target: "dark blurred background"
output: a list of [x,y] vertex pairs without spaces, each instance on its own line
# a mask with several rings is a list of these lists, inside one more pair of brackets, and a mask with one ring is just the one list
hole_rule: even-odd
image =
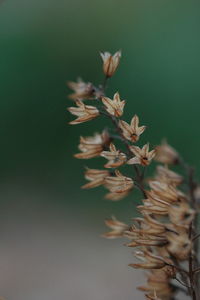
[[140,117],[142,124],[148,125],[148,129],[142,138],[143,142],[150,141],[154,146],[165,136],[171,144],[180,151],[187,161],[196,166],[199,175],[200,165],[199,155],[200,143],[199,135],[200,91],[199,77],[200,71],[200,2],[193,0],[123,0],[56,0],[5,0],[0,2],[0,105],[1,160],[0,247],[0,294],[10,300],[112,300],[143,298],[134,288],[143,277],[128,269],[127,264],[132,262],[131,251],[123,246],[121,241],[109,242],[99,237],[104,230],[103,219],[113,214],[125,221],[135,214],[134,201],[138,201],[138,195],[134,194],[121,202],[113,203],[103,199],[104,190],[81,191],[80,186],[84,183],[83,170],[85,165],[96,167],[96,160],[88,161],[75,160],[72,156],[77,150],[79,135],[91,135],[94,130],[101,131],[104,122],[96,120],[77,126],[69,126],[68,121],[72,119],[66,111],[66,107],[72,103],[66,97],[70,93],[65,83],[80,76],[86,81],[92,81],[97,84],[103,81],[102,66],[99,51],[106,51],[114,52],[121,48],[123,54],[119,70],[109,84],[108,95],[112,96],[115,91],[119,91],[122,98],[127,100],[125,119],[129,120],[136,112]]

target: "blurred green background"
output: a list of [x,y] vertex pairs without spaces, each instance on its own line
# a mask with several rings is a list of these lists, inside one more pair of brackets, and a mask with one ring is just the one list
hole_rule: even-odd
[[101,189],[89,191],[81,191],[79,187],[85,182],[83,178],[83,169],[85,165],[96,167],[95,159],[90,162],[75,160],[72,156],[77,150],[80,135],[89,135],[102,129],[103,123],[97,120],[76,126],[69,126],[68,121],[72,119],[65,109],[72,103],[66,97],[70,92],[65,84],[69,80],[75,80],[79,75],[86,81],[92,81],[97,84],[103,81],[102,66],[99,51],[107,51],[114,52],[121,48],[123,54],[120,66],[116,74],[109,84],[108,95],[112,96],[115,91],[119,91],[122,98],[127,100],[125,117],[128,121],[135,112],[140,116],[141,123],[149,126],[142,139],[143,143],[149,140],[152,145],[157,145],[164,136],[171,144],[180,151],[187,161],[196,166],[199,175],[200,165],[199,155],[200,143],[199,135],[200,91],[199,77],[200,73],[200,2],[193,0],[103,0],[99,1],[83,0],[5,0],[0,3],[0,105],[1,163],[0,171],[1,177],[1,216],[5,222],[13,221],[15,226],[20,222],[22,229],[28,225],[30,215],[35,214],[34,222],[37,222],[37,211],[41,213],[41,223],[50,211],[65,211],[64,219],[70,218],[81,227],[85,224],[89,227],[97,228],[93,234],[100,234],[104,229],[102,219],[114,213],[127,219],[134,214],[133,196],[115,204],[101,199],[104,193]]

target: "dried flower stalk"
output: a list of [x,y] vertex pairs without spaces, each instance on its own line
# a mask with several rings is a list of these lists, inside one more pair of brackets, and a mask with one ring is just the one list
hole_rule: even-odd
[[[146,285],[137,288],[144,292],[145,299],[154,300],[171,300],[182,291],[189,295],[191,299],[195,300],[199,299],[198,274],[200,270],[198,259],[198,240],[200,234],[196,233],[198,204],[200,197],[200,188],[194,179],[194,170],[184,162],[179,153],[166,142],[149,151],[149,142],[141,148],[136,145],[147,126],[139,126],[139,117],[134,114],[130,124],[121,119],[126,102],[120,99],[119,92],[115,93],[113,99],[108,97],[105,92],[108,79],[113,76],[120,62],[121,52],[119,51],[112,55],[108,52],[100,53],[103,60],[103,69],[105,76],[104,84],[97,87],[92,83],[86,83],[79,79],[78,82],[70,82],[69,86],[74,92],[70,96],[77,106],[68,108],[71,113],[78,117],[69,123],[73,125],[89,121],[98,117],[105,117],[114,125],[115,135],[108,129],[104,129],[102,133],[96,133],[91,137],[81,137],[79,147],[80,153],[75,154],[75,158],[84,159],[102,157],[107,160],[102,170],[86,168],[85,177],[89,182],[82,186],[83,190],[101,186],[105,187],[109,191],[104,198],[114,201],[119,201],[136,189],[140,189],[142,196],[142,203],[136,207],[141,216],[134,219],[132,224],[126,224],[113,217],[104,221],[110,230],[102,235],[106,238],[111,239],[124,237],[128,239],[126,246],[136,249],[135,256],[140,262],[130,264],[132,268],[148,270],[147,281]],[[144,176],[146,168],[153,160],[159,163],[152,178],[147,180]],[[170,168],[177,164],[183,168],[185,176],[178,174]],[[130,165],[130,175],[118,170],[125,165]],[[121,142],[123,150],[119,149],[115,144],[117,140]],[[92,101],[93,105],[86,105],[85,100]]]

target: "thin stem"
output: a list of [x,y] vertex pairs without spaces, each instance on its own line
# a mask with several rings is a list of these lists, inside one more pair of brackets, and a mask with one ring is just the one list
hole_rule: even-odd
[[[105,114],[109,117],[113,124],[120,137],[122,142],[123,142],[127,149],[128,157],[129,158],[131,158],[133,155],[129,147],[129,143],[123,135],[123,133],[121,129],[118,124],[117,118],[109,114]],[[136,172],[138,179],[140,178],[140,173],[138,167],[135,165],[134,164],[134,168]]]
[[183,273],[187,275],[188,275],[188,271],[185,270],[180,267],[173,264],[167,263],[165,261],[166,265],[167,265],[172,267],[176,269],[177,269],[177,271],[181,272],[179,273]]
[[[194,263],[193,250],[197,255],[198,253],[198,243],[194,243],[194,245],[190,252],[188,262],[189,276],[190,286],[189,290],[193,300],[197,299],[196,289],[197,287],[197,283],[194,277],[195,273],[193,267],[194,269]],[[189,193],[191,201],[191,204],[194,210],[196,209],[196,200],[194,192],[196,185],[194,181],[194,169],[187,164],[182,158],[179,158],[179,163],[182,165],[186,172],[188,177],[188,181]],[[189,238],[192,242],[196,240],[198,237],[198,235],[194,237],[192,237],[193,233],[193,228],[197,228],[197,221],[199,220],[195,216],[195,220],[191,222],[190,226],[189,227]]]
[[105,75],[104,80],[102,87],[103,93],[105,93],[105,89],[106,90],[109,77],[107,75],[106,77]]
[[[117,137],[118,139],[120,139],[123,143],[125,146],[127,150],[127,155],[128,159],[132,158],[133,155],[129,147],[129,143],[127,139],[125,138],[121,129],[118,124],[118,121],[116,117],[111,115],[112,114],[107,113],[104,107],[100,107],[99,110],[100,114],[101,114],[109,118],[113,124],[117,133],[118,133],[119,137]],[[143,187],[143,176],[144,174],[141,175],[139,169],[136,165],[133,165],[133,167],[137,177],[136,179],[138,188],[139,188],[145,198],[147,198],[146,195],[145,191]],[[104,95],[105,93],[105,91],[109,77],[105,76],[104,81],[102,87],[102,91]],[[112,135],[113,138],[116,138],[116,137],[116,136]]]
[[[118,121],[116,117],[111,115],[104,110],[100,109],[102,110],[99,110],[101,114],[108,117],[112,122],[114,126],[116,131],[119,135],[120,139],[123,143],[125,146],[127,150],[126,154],[127,154],[128,159],[132,158],[133,155],[129,147],[129,143],[123,135],[123,133],[121,129],[118,124]],[[137,186],[140,190],[145,198],[146,198],[146,194],[144,189],[143,186],[143,176],[141,176],[140,172],[137,166],[135,165],[133,165],[133,167],[135,171],[137,177],[136,178]]]
[[142,193],[145,198],[146,198],[146,194],[144,189],[143,186],[144,185],[142,185],[136,181],[135,182],[135,186],[138,187],[138,188]]
[[[193,257],[192,252],[191,250],[189,257],[188,265],[189,269],[189,275],[190,287],[189,289],[191,293],[192,299],[195,300],[197,299],[196,294],[195,288],[195,284],[193,268]],[[189,239],[193,238],[192,237],[192,221],[189,228]]]

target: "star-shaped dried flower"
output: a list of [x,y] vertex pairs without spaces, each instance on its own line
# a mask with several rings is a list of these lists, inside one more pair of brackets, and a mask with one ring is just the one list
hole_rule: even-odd
[[156,152],[157,151],[153,150],[149,152],[149,145],[147,142],[142,148],[142,149],[137,146],[131,146],[129,147],[132,153],[133,152],[135,155],[135,157],[130,159],[127,163],[128,164],[140,164],[144,166],[145,166],[149,165],[154,156],[155,156]]
[[146,128],[146,126],[140,126],[139,128],[139,119],[137,115],[134,115],[134,116],[131,121],[130,125],[126,122],[122,120],[119,120],[119,126],[121,129],[125,138],[133,142],[137,142],[140,136],[144,131]]
[[94,99],[95,94],[95,90],[93,84],[89,82],[87,83],[86,83],[80,78],[78,78],[77,82],[73,82],[71,81],[67,83],[70,89],[71,89],[75,92],[74,93],[69,95],[68,97],[73,100],[80,99],[80,100],[89,99]]
[[117,220],[115,217],[113,217],[110,219],[105,220],[105,224],[110,228],[112,229],[112,231],[104,233],[102,236],[106,238],[111,239],[122,237],[123,237],[123,232],[127,230],[129,226],[122,222]]
[[131,178],[124,176],[117,170],[116,169],[115,174],[117,176],[109,176],[105,178],[105,187],[108,188],[111,193],[122,193],[130,190],[133,188],[134,184],[133,180]]
[[80,100],[75,100],[77,107],[69,107],[68,110],[70,113],[78,117],[78,118],[73,121],[69,122],[69,124],[73,125],[78,124],[91,120],[95,118],[99,115],[99,112],[97,108],[93,106],[87,105],[86,105]]
[[114,94],[113,100],[107,97],[102,97],[102,101],[105,106],[107,112],[112,115],[118,117],[122,116],[124,107],[126,102],[124,101],[126,100],[121,100],[118,92]]
[[107,158],[109,162],[103,166],[106,168],[114,168],[118,167],[122,165],[126,162],[126,155],[118,150],[116,148],[114,144],[112,142],[109,147],[110,151],[103,151],[101,154],[101,156]]
[[100,53],[101,57],[103,61],[103,70],[106,77],[112,77],[116,70],[119,64],[121,56],[121,51],[117,51],[114,55],[112,55],[108,52]]
[[79,148],[81,151],[82,152],[74,155],[76,158],[83,159],[87,159],[99,156],[103,150],[105,145],[107,145],[109,142],[109,137],[106,132],[105,130],[102,134],[97,133],[93,136],[87,137],[80,137],[80,141]]
[[156,153],[155,160],[164,164],[175,164],[177,163],[179,159],[179,155],[178,152],[165,141],[163,141],[162,144],[156,147]]
[[97,187],[103,184],[104,184],[104,178],[110,175],[109,171],[105,170],[91,169],[87,168],[85,174],[85,178],[90,181],[90,182],[82,186],[83,189],[88,189]]

